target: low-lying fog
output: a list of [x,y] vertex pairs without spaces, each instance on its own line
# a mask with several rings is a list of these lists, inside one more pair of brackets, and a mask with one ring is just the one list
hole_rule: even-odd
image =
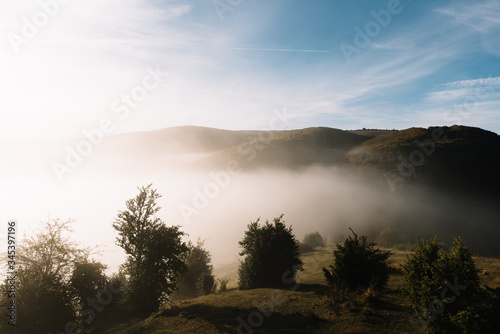
[[[2,190],[0,196],[2,221],[17,219],[24,233],[29,233],[49,217],[75,218],[73,238],[84,245],[100,245],[103,255],[97,258],[109,266],[109,272],[115,272],[124,259],[124,252],[114,244],[116,235],[112,223],[118,212],[125,209],[125,202],[138,194],[137,187],[151,183],[163,196],[158,203],[162,208],[158,215],[168,225],[180,225],[194,242],[198,237],[206,239],[205,246],[212,253],[215,266],[236,261],[238,257],[238,245],[248,224],[261,216],[261,221],[271,220],[283,213],[286,224],[292,225],[296,236],[300,241],[306,233],[318,231],[329,241],[335,233],[349,234],[349,227],[360,233],[392,226],[410,237],[440,235],[447,241],[449,236],[464,235],[466,244],[476,250],[499,254],[500,250],[494,239],[498,233],[498,211],[491,210],[484,204],[475,203],[471,200],[438,193],[426,188],[415,188],[405,194],[391,192],[382,178],[368,181],[349,170],[336,167],[314,166],[297,171],[272,169],[263,169],[231,175],[225,170],[186,171],[181,168],[159,170],[142,168],[140,161],[119,166],[111,155],[88,155],[87,160],[65,176],[64,182],[59,182],[47,162],[29,166],[4,165],[1,178]],[[15,164],[29,164],[30,158],[19,160]]]

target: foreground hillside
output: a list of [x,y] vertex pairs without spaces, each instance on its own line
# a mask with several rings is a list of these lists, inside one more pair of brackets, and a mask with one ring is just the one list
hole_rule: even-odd
[[[400,292],[402,284],[399,267],[408,252],[395,251],[390,260],[394,270],[389,282],[389,290],[380,294],[365,294],[337,304],[330,297],[322,275],[321,268],[330,264],[332,259],[332,248],[327,248],[301,256],[305,263],[304,271],[300,273],[295,291],[291,290],[259,289],[243,291],[233,290],[187,300],[173,302],[161,308],[160,311],[143,320],[133,319],[108,330],[105,334],[174,333],[390,333],[417,332],[418,328],[411,325],[409,319],[412,311]],[[483,283],[493,287],[500,287],[500,259],[484,258],[475,258]],[[235,280],[236,272],[226,271],[225,276]]]

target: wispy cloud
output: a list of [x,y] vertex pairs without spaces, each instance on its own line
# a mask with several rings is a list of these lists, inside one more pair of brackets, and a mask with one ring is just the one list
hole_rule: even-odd
[[[405,9],[351,64],[346,64],[343,55],[334,46],[354,34],[352,30],[357,14],[339,5],[328,7],[327,2],[312,7],[284,0],[264,4],[244,3],[221,23],[210,2],[122,0],[69,2],[18,57],[8,52],[0,53],[0,89],[10,92],[2,98],[4,113],[9,115],[9,124],[0,125],[2,135],[72,137],[81,133],[82,128],[92,126],[103,117],[113,117],[110,106],[114,99],[127,92],[140,80],[146,67],[158,67],[172,74],[160,89],[138,108],[129,122],[121,124],[117,131],[125,132],[188,124],[237,129],[267,127],[270,110],[284,104],[300,117],[292,126],[324,125],[342,128],[383,121],[396,124],[399,116],[403,121],[424,107],[434,111],[438,105],[459,100],[481,85],[497,85],[498,78],[478,79],[482,74],[474,62],[466,63],[462,60],[473,55],[497,54],[499,20],[495,15],[498,4],[493,1],[480,2],[462,1],[445,6],[438,2],[431,9],[405,4]],[[37,1],[25,2],[6,0],[0,4],[0,27],[3,32],[20,30],[23,17],[30,17],[39,6]],[[366,15],[375,5],[367,0],[362,10]],[[10,47],[4,37],[1,46],[9,52]],[[466,80],[458,73],[466,73],[476,79]],[[457,62],[464,68],[451,72]],[[317,16],[307,16],[303,9]]]
[[444,86],[451,88],[466,88],[483,86],[496,85],[500,84],[500,77],[495,77],[491,78],[488,78],[474,79],[451,82],[444,84]]
[[491,78],[486,78],[465,80],[450,82],[441,85],[446,89],[428,93],[425,100],[436,102],[449,102],[475,98],[483,100],[486,99],[490,100],[498,98],[500,93],[500,77],[495,77]]
[[467,25],[479,31],[483,32],[500,25],[500,18],[498,14],[500,11],[500,3],[497,1],[493,1],[489,1],[473,2],[453,4],[453,6],[447,7],[440,7],[435,9],[436,12],[450,17],[458,23]]
[[446,102],[459,100],[471,95],[471,90],[469,89],[453,89],[451,90],[447,90],[428,93],[426,98],[428,101],[437,102]]
[[258,51],[262,51],[281,52],[295,52],[316,53],[329,53],[332,51],[326,50],[313,50],[293,49],[289,49],[269,48],[260,48],[240,47],[231,47],[228,49],[235,50]]

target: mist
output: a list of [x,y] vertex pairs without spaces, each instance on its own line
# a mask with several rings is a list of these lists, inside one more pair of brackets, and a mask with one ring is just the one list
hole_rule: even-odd
[[[228,163],[216,165],[207,162],[213,154],[220,156],[220,150],[237,142],[234,138],[209,141],[204,140],[184,142],[182,136],[174,143],[158,139],[138,142],[134,136],[114,136],[86,157],[61,180],[51,167],[54,161],[63,162],[68,148],[78,142],[24,143],[15,150],[18,154],[9,156],[11,163],[3,166],[1,201],[8,216],[1,219],[17,219],[24,234],[33,232],[42,221],[57,217],[75,220],[73,239],[85,246],[97,246],[101,253],[98,259],[109,266],[108,272],[116,272],[125,258],[123,251],[115,245],[116,234],[111,225],[119,211],[126,209],[125,202],[138,194],[137,187],[152,184],[163,197],[157,202],[162,208],[157,215],[168,225],[180,225],[189,240],[204,239],[206,248],[211,252],[215,266],[237,261],[240,241],[248,224],[260,218],[262,223],[283,214],[286,225],[291,225],[298,240],[302,240],[305,234],[318,231],[331,244],[338,233],[347,236],[351,227],[357,234],[365,233],[374,239],[386,227],[396,228],[407,243],[413,243],[415,239],[437,235],[448,243],[455,236],[462,235],[473,251],[491,255],[500,255],[500,249],[493,240],[499,231],[497,222],[500,215],[494,203],[462,194],[451,194],[425,185],[411,185],[395,192],[391,191],[381,171],[360,172],[336,158],[336,164],[324,157],[325,151],[311,152],[312,160],[329,162],[321,164],[263,164],[258,159],[270,154],[265,148],[253,152],[253,165],[240,158],[230,169]],[[248,137],[247,133],[236,132],[238,142]],[[293,162],[293,151],[283,153],[287,160]],[[194,169],[193,163],[201,161]]]

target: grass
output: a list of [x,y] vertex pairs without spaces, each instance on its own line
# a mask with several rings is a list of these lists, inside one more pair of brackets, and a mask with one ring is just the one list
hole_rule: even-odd
[[[105,334],[182,333],[349,333],[416,333],[418,329],[411,326],[408,319],[412,312],[409,305],[400,292],[402,281],[400,266],[409,252],[394,250],[389,260],[394,271],[390,278],[388,289],[381,294],[370,291],[358,295],[348,294],[332,296],[325,285],[321,267],[327,267],[333,262],[332,248],[324,248],[303,255],[304,270],[297,275],[298,284],[294,290],[260,289],[241,291],[234,289],[221,293],[185,300],[171,302],[146,319],[134,319],[109,329]],[[476,257],[476,264],[480,271],[482,282],[492,287],[500,287],[500,259]],[[237,264],[217,268],[216,273],[233,280],[237,277]]]

